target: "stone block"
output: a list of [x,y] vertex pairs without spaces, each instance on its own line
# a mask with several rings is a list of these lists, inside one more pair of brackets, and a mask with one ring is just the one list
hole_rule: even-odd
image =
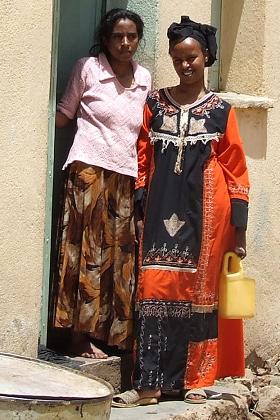
[[280,375],[274,375],[271,380],[270,383],[270,385],[276,386],[280,388]]
[[259,389],[259,400],[257,408],[257,412],[261,414],[264,420],[280,420],[280,388],[276,386],[266,386]]
[[247,387],[247,389],[251,391],[252,389],[255,377],[253,373],[250,369],[246,369],[245,372],[245,376],[243,377],[238,378],[234,378],[234,383],[239,383]]
[[104,380],[110,383],[116,392],[119,392],[121,389],[121,357],[112,356],[105,359],[89,359],[81,357],[77,357],[69,358],[73,361],[79,362],[80,365],[77,369],[88,374],[95,376]]

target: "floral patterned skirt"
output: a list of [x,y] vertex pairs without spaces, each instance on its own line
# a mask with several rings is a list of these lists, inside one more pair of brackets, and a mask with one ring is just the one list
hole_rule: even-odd
[[80,162],[73,162],[70,167],[69,174],[65,187],[64,209],[61,222],[58,273],[56,284],[54,317],[53,324],[56,327],[72,328],[77,331],[91,334],[91,336],[108,344],[123,349],[131,349],[132,339],[133,302],[135,281],[134,266],[134,249],[135,239],[133,213],[133,195],[134,181],[131,177]]

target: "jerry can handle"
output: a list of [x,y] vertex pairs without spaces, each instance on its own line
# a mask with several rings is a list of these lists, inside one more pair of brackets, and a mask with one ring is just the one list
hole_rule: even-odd
[[223,265],[223,272],[225,275],[237,273],[243,271],[242,263],[241,262],[241,258],[236,254],[235,253],[230,251],[231,252],[227,252],[224,256]]

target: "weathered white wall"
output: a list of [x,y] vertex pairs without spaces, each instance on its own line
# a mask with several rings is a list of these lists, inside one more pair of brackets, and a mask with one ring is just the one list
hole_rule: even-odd
[[[256,18],[254,22],[254,30],[257,34],[264,27],[264,43],[259,46],[262,50],[262,58],[259,65],[263,67],[262,93],[275,99],[274,108],[268,111],[267,116],[266,133],[260,138],[257,134],[257,130],[252,131],[246,138],[247,143],[251,145],[251,151],[261,148],[262,152],[250,157],[249,161],[252,186],[248,248],[249,255],[246,265],[247,271],[257,279],[257,316],[253,321],[247,322],[247,344],[249,350],[256,349],[257,353],[264,358],[273,355],[279,354],[280,342],[280,303],[279,299],[280,293],[280,231],[279,227],[280,213],[280,150],[279,146],[280,128],[279,122],[280,102],[280,74],[278,70],[280,62],[279,55],[279,32],[280,10],[278,0],[265,0],[264,19]],[[247,0],[253,8],[254,1]],[[247,32],[244,27],[244,38]],[[254,78],[253,72],[249,77]],[[259,27],[258,22],[262,22]]]
[[248,233],[248,257],[244,263],[247,273],[257,280],[257,315],[255,319],[246,322],[246,339],[247,353],[254,350],[264,359],[279,353],[280,339],[279,303],[280,289],[279,277],[280,273],[280,231],[278,227],[280,216],[280,206],[279,181],[280,163],[279,140],[280,130],[278,119],[280,104],[279,100],[280,84],[280,77],[277,69],[280,63],[278,51],[279,36],[278,29],[280,14],[278,2],[274,0],[237,0],[233,2],[224,1],[222,12],[221,73],[221,86],[222,90],[255,95],[262,95],[275,99],[274,108],[270,110],[258,109],[238,110],[238,119],[246,151],[251,183],[251,198]]
[[51,47],[52,15],[52,0],[29,0],[28,2],[20,0],[2,0],[0,11],[1,32],[0,41],[1,58],[0,73],[0,96],[1,100],[0,139],[1,168],[0,175],[0,253],[1,257],[0,268],[0,350],[29,355],[36,355],[38,338],[42,272],[42,257],[45,208],[45,188],[47,153],[47,126]]
[[[263,57],[264,51],[265,27],[263,23],[265,18],[265,9],[267,1],[261,0],[238,0],[230,1],[226,0],[222,2],[221,25],[221,36],[220,89],[226,91],[231,91],[255,95],[260,95],[264,93],[263,77],[264,67],[264,62]],[[276,5],[276,1],[272,2]]]

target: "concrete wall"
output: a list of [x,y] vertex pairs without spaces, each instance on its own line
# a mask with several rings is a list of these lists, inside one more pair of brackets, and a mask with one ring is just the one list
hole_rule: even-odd
[[42,258],[45,209],[45,185],[46,173],[48,106],[51,46],[52,0],[31,0],[27,2],[20,0],[2,0],[0,11],[1,32],[0,41],[1,58],[0,77],[1,116],[0,121],[0,152],[1,158],[0,187],[0,253],[1,257],[0,270],[0,351],[6,351],[29,355],[36,355],[38,338],[42,274]]
[[[254,10],[255,0],[247,1],[252,8],[257,17],[254,21],[256,37],[258,32],[264,30],[264,41],[261,45],[262,53],[260,64],[263,68],[263,76],[261,86],[262,93],[275,99],[274,108],[268,111],[267,116],[266,133],[260,138],[257,128],[251,131],[246,138],[247,143],[251,145],[252,150],[263,150],[256,156],[250,156],[249,160],[252,188],[252,199],[250,212],[249,239],[249,256],[246,265],[248,272],[257,279],[257,316],[255,320],[248,322],[247,335],[247,341],[248,349],[256,349],[258,354],[265,358],[274,354],[279,354],[280,342],[280,304],[279,300],[280,292],[280,231],[279,227],[280,213],[280,151],[279,146],[280,128],[279,123],[280,101],[280,75],[278,70],[279,64],[279,33],[280,9],[277,0],[268,0],[264,2],[265,8],[262,22],[258,10]],[[247,30],[244,26],[242,35],[246,37]],[[258,21],[262,23],[258,27]]]
[[223,1],[222,17],[220,86],[222,90],[255,95],[262,95],[275,99],[274,108],[268,111],[264,109],[252,108],[245,110],[238,110],[238,118],[247,156],[251,182],[251,194],[250,215],[248,231],[248,256],[244,264],[248,273],[257,280],[257,315],[254,320],[246,322],[246,338],[247,354],[256,349],[257,354],[265,359],[272,355],[279,353],[280,337],[279,304],[280,286],[279,282],[280,268],[279,260],[280,254],[280,237],[278,223],[280,216],[279,179],[278,175],[280,170],[279,136],[280,132],[278,121],[280,105],[279,99],[280,77],[276,69],[279,65],[278,42],[279,44],[278,24],[280,16],[279,6],[276,0],[238,0],[231,2]]
[[221,53],[220,76],[220,89],[223,91],[231,91],[255,95],[260,95],[264,93],[263,77],[264,67],[264,52],[265,26],[263,22],[265,18],[265,5],[269,2],[262,0],[235,0],[234,2],[226,0],[222,2],[221,27]]

